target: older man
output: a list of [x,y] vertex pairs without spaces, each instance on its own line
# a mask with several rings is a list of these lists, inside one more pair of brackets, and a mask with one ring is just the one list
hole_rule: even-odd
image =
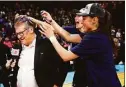
[[59,77],[60,75],[62,76],[64,72],[60,74],[59,74],[59,70],[60,70],[59,66],[62,66],[63,61],[59,58],[59,56],[48,39],[44,38],[41,37],[35,34],[34,29],[34,24],[28,19],[24,16],[21,16],[15,19],[15,26],[14,24],[16,34],[21,43],[21,47],[20,51],[21,51],[19,60],[18,64],[19,68],[17,78],[17,86],[20,87],[60,87],[63,82],[60,81],[62,81],[60,77]]

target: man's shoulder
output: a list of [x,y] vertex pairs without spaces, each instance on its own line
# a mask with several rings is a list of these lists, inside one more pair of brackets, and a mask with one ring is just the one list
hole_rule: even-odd
[[51,43],[48,38],[38,37],[36,40],[38,43],[45,44]]
[[44,38],[40,37],[36,39],[36,43],[37,47],[38,47],[42,48],[40,47],[44,48],[42,47],[49,48],[53,48],[53,46],[49,39],[48,38]]

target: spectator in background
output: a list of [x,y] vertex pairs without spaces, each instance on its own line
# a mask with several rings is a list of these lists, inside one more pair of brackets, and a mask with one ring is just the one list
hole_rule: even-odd
[[2,32],[2,37],[5,37],[6,36],[6,32],[4,27],[3,26],[1,30]]
[[115,62],[119,59],[116,58],[118,58],[118,54],[120,46],[119,40],[118,39],[114,37],[113,39],[114,43],[114,47],[115,53],[113,53],[113,57],[114,57],[115,64],[118,64]]
[[3,43],[4,44],[10,48],[12,48],[12,44],[10,39],[8,38],[10,37],[5,37],[5,39]]
[[112,25],[111,28],[111,33],[112,37],[115,37],[116,32],[114,27]]
[[117,60],[119,61],[116,61],[116,64],[120,64],[118,63],[122,62],[122,64],[125,64],[125,41],[123,39],[120,43],[120,47],[118,51],[118,56]]
[[117,50],[116,59],[115,60],[115,64],[120,64],[122,62],[123,65],[125,62],[125,43],[123,39],[122,38],[119,42],[119,39],[115,38],[114,37],[115,46]]
[[14,67],[16,62],[15,59],[13,63],[11,57],[12,57],[10,51],[10,50],[7,46],[2,43],[1,44],[2,37],[2,33],[0,33],[0,84],[1,82],[4,86],[5,87],[10,87],[9,83],[9,79],[8,76],[12,66],[13,67]]
[[121,31],[121,29],[118,29],[116,33],[116,37],[119,41],[120,40],[122,36]]
[[0,43],[3,43],[4,40],[2,32],[0,30]]

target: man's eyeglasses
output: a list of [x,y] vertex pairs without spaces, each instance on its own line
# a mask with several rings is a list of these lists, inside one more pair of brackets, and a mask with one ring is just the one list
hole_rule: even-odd
[[[25,22],[29,25],[33,26],[34,25],[32,21],[25,16],[22,16],[18,17],[16,20],[15,18],[15,22],[19,23],[17,22],[21,23],[19,22],[24,23],[25,23]],[[26,29],[25,27],[25,30],[21,32],[17,33],[16,32],[16,36],[22,36],[20,37],[24,36],[24,32],[29,28],[28,25]]]
[[28,29],[25,29],[24,31],[17,33],[16,32],[16,36],[22,36],[20,37],[24,36],[24,32]]

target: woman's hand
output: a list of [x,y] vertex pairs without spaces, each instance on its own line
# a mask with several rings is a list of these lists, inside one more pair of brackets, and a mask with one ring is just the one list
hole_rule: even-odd
[[39,30],[42,35],[43,33],[46,37],[50,39],[51,37],[55,37],[54,32],[54,30],[52,26],[50,25],[51,26],[46,27],[48,26],[44,27],[43,25],[42,30]]
[[18,12],[15,16],[15,20],[16,19],[20,17],[29,17],[26,15],[19,15]]
[[42,10],[41,13],[41,15],[46,22],[50,24],[52,21],[53,20],[50,14],[46,11]]

